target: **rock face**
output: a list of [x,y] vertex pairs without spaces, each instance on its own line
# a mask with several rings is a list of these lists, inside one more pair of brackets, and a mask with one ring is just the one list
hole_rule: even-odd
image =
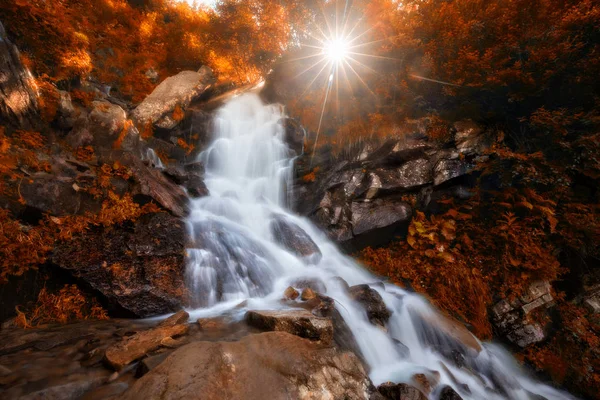
[[124,226],[118,229],[92,229],[68,242],[61,243],[56,247],[52,257],[53,263],[69,271],[75,276],[82,279],[108,299],[115,307],[119,307],[141,317],[146,317],[175,311],[183,305],[187,297],[184,283],[185,255],[184,241],[185,229],[183,222],[167,213],[143,215],[133,226]]
[[289,251],[300,257],[305,257],[318,264],[322,256],[321,252],[319,248],[305,231],[297,225],[287,219],[282,215],[276,215],[270,224],[271,231],[276,241]]
[[28,129],[34,129],[37,125],[38,117],[38,107],[37,90],[30,73],[22,64],[18,49],[8,39],[3,25],[0,22],[0,115],[2,120],[6,121],[15,128]]
[[375,290],[366,285],[358,285],[350,287],[349,292],[350,297],[352,298],[363,306],[366,312],[368,318],[371,323],[384,327],[391,316],[391,312],[387,308],[380,294]]
[[269,331],[286,332],[300,337],[319,342],[326,345],[331,344],[333,339],[333,326],[331,320],[321,317],[317,317],[306,311],[300,310],[287,310],[285,311],[247,311],[245,318],[246,322],[251,326],[264,331]]
[[404,384],[396,384],[388,382],[378,386],[378,392],[382,395],[384,399],[391,400],[425,400],[428,398],[417,389],[411,386]]
[[208,400],[227,399],[342,399],[355,400],[368,398],[369,380],[359,360],[352,353],[342,353],[332,348],[323,348],[313,342],[282,332],[271,332],[246,337],[238,342],[198,342],[187,345],[177,350],[162,363],[139,380],[120,398],[127,400],[159,397],[165,400],[200,398]]
[[[424,128],[417,123],[408,123],[402,128],[408,133],[401,139],[389,140],[383,143],[370,142],[351,149],[335,158],[325,147],[316,154],[314,164],[320,167],[316,174],[316,179],[298,179],[294,188],[294,194],[297,201],[294,207],[301,214],[308,216],[333,239],[351,251],[359,250],[367,246],[378,246],[387,244],[391,238],[405,233],[413,214],[413,207],[434,211],[441,193],[447,193],[462,199],[470,196],[468,188],[475,161],[493,142],[491,135],[473,122],[467,121],[453,128],[454,140],[441,144],[428,141],[423,134]],[[298,177],[302,177],[313,171],[305,156],[298,160]]]
[[187,333],[189,328],[187,321],[190,315],[186,312],[180,311],[152,329],[140,332],[132,336],[126,338],[122,341],[108,348],[105,354],[105,360],[110,366],[116,370],[120,370],[134,361],[159,348],[166,340],[181,336]]
[[182,71],[178,75],[168,78],[158,85],[154,90],[132,113],[132,117],[137,126],[144,127],[151,125],[164,129],[174,129],[178,124],[180,119],[173,116],[177,106],[182,110],[188,107],[191,102],[196,99],[210,87],[214,81],[212,71],[206,67],[202,67],[199,72],[189,71]]
[[524,348],[536,343],[540,342],[546,339],[547,322],[538,319],[531,314],[533,310],[541,308],[547,316],[547,309],[554,305],[553,298],[550,292],[551,287],[549,282],[541,281],[532,284],[524,295],[519,298],[511,299],[505,299],[497,303],[493,308],[493,323],[498,332],[510,342],[522,348]]

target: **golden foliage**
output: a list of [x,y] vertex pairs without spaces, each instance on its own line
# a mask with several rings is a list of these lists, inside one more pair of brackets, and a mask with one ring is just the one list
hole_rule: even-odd
[[17,325],[23,328],[32,328],[51,323],[59,323],[63,324],[75,320],[91,320],[89,319],[103,320],[108,319],[107,312],[99,305],[95,299],[88,300],[76,285],[66,285],[57,293],[51,293],[44,287],[40,292],[36,303],[29,311],[22,311],[19,306],[16,308],[17,314],[15,321]]

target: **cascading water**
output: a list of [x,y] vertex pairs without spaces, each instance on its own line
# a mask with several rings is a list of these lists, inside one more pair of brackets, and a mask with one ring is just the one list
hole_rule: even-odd
[[[190,312],[195,318],[227,314],[241,318],[247,309],[280,309],[287,306],[280,301],[285,289],[299,279],[318,279],[326,285],[326,295],[335,299],[340,313],[353,334],[362,356],[370,368],[370,375],[375,385],[388,381],[409,383],[413,374],[439,375],[440,387],[451,386],[465,399],[539,399],[539,395],[549,399],[573,399],[570,395],[536,382],[525,375],[507,352],[494,345],[482,343],[440,315],[421,297],[389,284],[371,285],[382,297],[391,314],[386,331],[370,323],[364,309],[349,297],[339,278],[351,285],[377,282],[378,278],[368,272],[350,258],[342,254],[329,239],[306,219],[292,214],[286,210],[288,187],[291,181],[294,155],[284,143],[283,110],[279,105],[263,105],[257,94],[245,94],[231,100],[217,112],[214,123],[214,141],[200,156],[206,167],[206,184],[210,191],[210,196],[192,201],[188,224],[191,238],[188,250],[188,280],[196,309]],[[300,228],[319,246],[322,258],[307,259],[287,250],[276,240],[272,226],[278,221]],[[453,352],[464,357],[461,368],[448,360]],[[432,392],[429,398],[436,399],[440,393]],[[409,348],[405,352],[399,342]]]

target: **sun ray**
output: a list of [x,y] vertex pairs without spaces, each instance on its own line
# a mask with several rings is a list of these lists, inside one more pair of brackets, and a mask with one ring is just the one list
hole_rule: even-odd
[[351,65],[351,64],[344,60],[344,62],[356,76],[361,83],[362,83],[372,96],[377,97],[375,94],[369,87],[366,83],[360,76],[356,71]]

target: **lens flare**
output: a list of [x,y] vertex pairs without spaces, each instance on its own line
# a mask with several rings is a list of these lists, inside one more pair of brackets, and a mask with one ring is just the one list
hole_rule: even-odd
[[340,38],[327,41],[323,47],[323,54],[332,62],[337,64],[343,62],[349,56],[350,46],[348,41]]

